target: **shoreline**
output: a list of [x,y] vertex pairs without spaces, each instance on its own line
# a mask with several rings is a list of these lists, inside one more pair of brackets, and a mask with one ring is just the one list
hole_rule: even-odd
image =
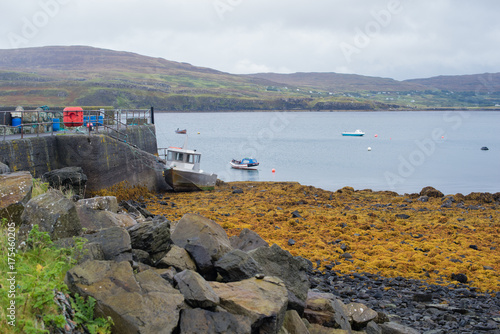
[[239,234],[245,227],[254,231],[271,244],[275,243],[295,256],[300,256],[312,261],[318,270],[339,271],[345,274],[363,272],[388,277],[400,277],[422,280],[430,284],[448,285],[453,283],[452,274],[463,274],[467,276],[470,286],[484,292],[500,292],[500,282],[497,277],[500,270],[499,212],[500,197],[485,193],[472,193],[466,196],[459,194],[440,197],[422,196],[418,194],[402,195],[389,191],[355,190],[347,186],[334,192],[292,182],[231,182],[218,186],[211,192],[177,193],[164,193],[144,199],[144,203],[150,212],[161,215],[172,221],[180,219],[185,213],[194,212],[213,220],[220,224],[230,236]]
[[261,110],[257,109],[253,110],[222,110],[214,111],[192,110],[159,110],[155,109],[155,113],[222,113],[245,112],[251,113],[262,112],[317,112],[324,113],[347,112],[361,112],[365,113],[378,112],[430,112],[453,111],[489,111],[496,112],[500,111],[500,108],[494,108],[488,109],[482,108],[478,109],[472,108],[453,108],[438,108],[420,109],[422,108],[414,109],[394,109],[382,110],[384,109],[362,110],[349,109],[341,110],[313,110],[309,109],[273,110]]

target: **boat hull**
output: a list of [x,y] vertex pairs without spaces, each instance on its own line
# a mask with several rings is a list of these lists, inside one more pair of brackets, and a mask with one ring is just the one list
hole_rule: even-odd
[[351,133],[342,133],[342,136],[360,136],[358,137],[364,136],[364,132],[363,134]]
[[179,192],[194,191],[209,190],[213,190],[215,186],[217,178],[217,174],[210,174],[202,172],[191,171],[185,170],[181,170],[174,168],[169,168],[164,170],[164,177],[166,182],[174,191]]
[[257,170],[258,166],[258,164],[256,165],[240,164],[237,164],[232,162],[230,162],[232,168],[236,169],[249,170]]

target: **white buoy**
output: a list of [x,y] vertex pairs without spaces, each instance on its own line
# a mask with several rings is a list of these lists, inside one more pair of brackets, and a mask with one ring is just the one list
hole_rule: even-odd
[[367,150],[370,151],[371,151],[371,147],[368,147]]

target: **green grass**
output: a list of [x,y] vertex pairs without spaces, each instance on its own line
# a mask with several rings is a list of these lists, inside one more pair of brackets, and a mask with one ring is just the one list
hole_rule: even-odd
[[[38,225],[34,225],[28,236],[24,250],[18,249],[18,231],[14,223],[2,219],[0,229],[1,233],[0,238],[0,271],[2,275],[0,282],[2,286],[0,290],[0,333],[48,333],[57,327],[61,328],[66,325],[66,319],[54,298],[57,291],[68,295],[68,289],[64,282],[65,273],[76,264],[76,254],[80,254],[84,243],[81,238],[76,238],[74,248],[59,248],[54,245],[47,233],[38,231]],[[71,301],[75,313],[74,320],[79,329],[91,333],[110,333],[111,320],[102,318],[94,319],[93,312],[95,301],[91,298],[85,300],[76,295]]]

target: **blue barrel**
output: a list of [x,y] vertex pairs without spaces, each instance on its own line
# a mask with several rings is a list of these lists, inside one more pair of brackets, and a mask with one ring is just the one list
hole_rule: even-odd
[[100,115],[102,116],[98,116],[98,123],[99,125],[103,125],[103,117],[105,116]]
[[19,127],[20,127],[21,123],[21,118],[15,117],[17,118],[12,118],[12,126]]
[[53,128],[52,126],[53,131],[59,131],[60,129],[60,122],[59,118],[54,118],[52,119],[53,123]]

